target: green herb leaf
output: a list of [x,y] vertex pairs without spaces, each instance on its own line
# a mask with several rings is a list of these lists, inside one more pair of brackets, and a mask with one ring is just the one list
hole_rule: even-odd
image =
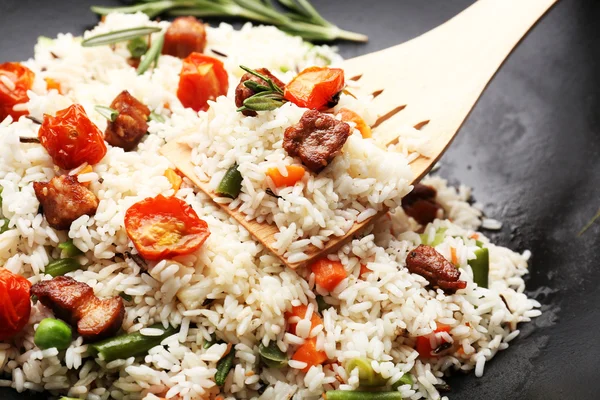
[[97,105],[94,107],[96,111],[104,117],[111,122],[114,122],[117,118],[119,114],[120,113],[116,110],[106,106]]
[[247,80],[242,84],[254,92],[257,93],[265,91],[269,91],[270,89],[269,87],[262,85],[256,82],[251,80]]
[[275,85],[273,81],[268,77],[264,75],[261,74],[255,70],[254,70],[240,64],[240,68],[245,71],[259,78],[268,83],[269,87],[270,88],[272,92],[277,93],[283,95],[283,91],[279,86]]
[[209,348],[218,342],[216,335],[216,334],[213,333],[211,336],[211,340],[205,340],[204,344],[203,345],[203,349],[207,349]]
[[228,354],[224,356],[221,360],[219,360],[216,367],[217,371],[215,374],[215,381],[218,386],[223,386],[230,370],[232,369],[235,356],[235,350],[233,345]]
[[152,111],[149,116],[148,119],[149,121],[153,121],[161,123],[163,123],[166,121],[164,117],[164,116],[153,111]]
[[129,302],[133,301],[133,297],[123,292],[122,292],[118,294],[122,299],[128,302]]
[[141,57],[143,55],[148,51],[148,43],[143,37],[138,37],[133,39],[128,42],[127,47],[131,55],[131,57],[136,59]]
[[82,41],[81,44],[84,47],[88,47],[108,45],[131,40],[141,36],[145,36],[163,30],[159,27],[134,27],[110,32],[90,37]]
[[282,96],[278,94],[274,94],[269,92],[260,92],[246,99],[243,103],[243,107],[238,108],[237,111],[249,110],[258,111],[268,111],[276,109],[282,106],[285,102]]
[[0,234],[1,234],[9,230],[9,219],[5,218],[0,218]]
[[164,33],[156,38],[152,44],[150,48],[144,57],[138,67],[137,72],[138,75],[141,75],[149,69],[152,64],[157,65],[164,43]]

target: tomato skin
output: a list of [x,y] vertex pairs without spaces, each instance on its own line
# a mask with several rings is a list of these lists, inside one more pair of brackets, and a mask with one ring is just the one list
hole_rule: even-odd
[[345,84],[344,77],[344,73],[343,69],[322,67],[309,67],[302,71],[286,85],[283,98],[301,107],[320,110],[328,108],[328,104],[332,101],[336,94],[343,90]]
[[19,333],[28,322],[31,310],[30,291],[31,283],[23,277],[12,273],[8,270],[4,268],[0,268],[0,341],[4,341],[9,339]]
[[23,115],[27,115],[29,111],[14,111],[13,106],[17,104],[26,103],[29,99],[26,92],[32,88],[35,75],[31,70],[19,63],[13,62],[7,62],[0,65],[0,76],[3,76],[13,82],[15,89],[9,88],[0,80],[0,121],[4,120],[9,114],[16,120]]
[[177,92],[177,95],[183,106],[191,108],[197,111],[205,111],[209,108],[208,101],[213,100],[222,95],[226,95],[229,87],[229,82],[228,75],[221,61],[215,58],[199,53],[194,52],[184,59]]
[[74,104],[57,112],[55,117],[46,114],[38,134],[41,143],[48,152],[56,165],[63,169],[73,169],[86,162],[90,165],[96,164],[105,156],[107,149],[101,131],[89,119],[82,106],[78,104]]
[[178,198],[159,195],[153,198],[148,198],[133,205],[128,209],[125,215],[125,227],[128,235],[141,256],[148,260],[160,260],[177,256],[190,254],[198,249],[206,240],[210,234],[207,223],[198,217],[194,210],[186,203]]
[[[416,349],[419,354],[420,358],[431,358],[438,356],[431,353],[434,349],[431,348],[430,335],[426,335],[417,337],[416,344]],[[438,326],[434,333],[444,332],[448,332],[452,329],[450,327],[442,324],[438,324]]]

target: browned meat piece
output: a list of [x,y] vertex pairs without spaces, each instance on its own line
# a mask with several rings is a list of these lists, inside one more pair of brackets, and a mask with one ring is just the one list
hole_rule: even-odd
[[426,278],[432,286],[436,286],[442,289],[447,293],[453,293],[459,289],[464,289],[467,282],[459,280],[460,274],[457,268],[447,260],[431,246],[424,245],[420,245],[410,252],[406,259],[407,268],[412,273],[418,274]]
[[308,110],[303,115],[297,124],[287,128],[284,135],[283,147],[290,156],[298,156],[307,167],[314,172],[318,172],[328,165],[336,155],[340,152],[350,133],[350,128],[348,124],[316,110]]
[[65,175],[52,178],[50,182],[34,182],[33,185],[36,196],[43,208],[43,213],[50,226],[56,229],[63,230],[69,229],[72,222],[83,215],[94,215],[98,206],[98,200],[94,194],[85,186],[78,182],[77,177],[73,175]]
[[206,43],[206,32],[205,25],[194,17],[189,16],[185,17],[179,17],[174,20],[167,30],[165,35],[163,49],[161,53],[181,58],[185,58],[193,52],[203,53]]
[[415,219],[420,225],[425,225],[435,220],[438,215],[438,212],[443,209],[435,200],[437,193],[435,188],[425,185],[417,183],[412,191],[402,199],[402,207],[407,215]]
[[147,121],[150,114],[149,108],[131,95],[128,91],[124,90],[114,99],[110,106],[119,113],[114,122],[109,122],[105,132],[105,140],[113,146],[122,148],[126,151],[131,151],[135,148],[147,132],[148,126]]
[[[244,85],[244,82],[248,81],[252,81],[262,85],[268,86],[267,82],[260,78],[250,73],[245,73],[241,78],[239,83],[236,88],[235,95],[235,103],[237,107],[242,107],[244,100],[254,95],[256,93],[254,91]],[[271,79],[276,86],[283,90],[286,85],[273,75],[268,69],[264,68],[260,68],[255,71],[266,77]],[[258,114],[254,111],[250,110],[245,110],[241,113],[247,116],[255,116]]]
[[123,301],[119,296],[101,300],[95,296],[91,287],[70,277],[58,276],[51,280],[39,282],[31,287],[31,294],[36,296],[43,305],[50,308],[57,317],[77,326],[78,333],[87,341],[95,341],[112,336],[121,328],[125,312]]

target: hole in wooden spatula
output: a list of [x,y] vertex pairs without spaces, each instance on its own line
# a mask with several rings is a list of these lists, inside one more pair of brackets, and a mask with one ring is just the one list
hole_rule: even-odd
[[387,113],[379,117],[376,121],[372,126],[372,128],[375,128],[381,124],[395,115],[406,107],[406,105],[402,105],[393,109]]
[[422,121],[414,125],[414,128],[418,130],[420,130],[427,125],[430,121],[431,120],[424,120],[426,121]]
[[380,89],[382,90],[377,90],[372,93],[373,98],[375,98],[379,96],[384,90],[385,89]]

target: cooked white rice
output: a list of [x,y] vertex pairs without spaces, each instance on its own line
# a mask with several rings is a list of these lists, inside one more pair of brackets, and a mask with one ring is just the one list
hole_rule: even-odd
[[[318,399],[326,389],[353,389],[359,385],[356,370],[349,376],[343,367],[345,361],[358,356],[371,358],[373,368],[391,383],[409,371],[416,383],[398,388],[405,399],[441,398],[436,388],[452,370],[474,371],[480,377],[488,360],[518,335],[517,325],[539,315],[539,303],[524,294],[529,252],[522,254],[492,244],[478,230],[483,213],[469,204],[469,189],[456,190],[435,176],[424,182],[438,189],[438,199],[449,219],[435,221],[424,230],[430,236],[444,228],[444,240],[435,248],[447,258],[454,247],[467,288],[452,296],[426,288],[428,281],[404,268],[407,252],[422,242],[415,221],[406,217],[400,207],[330,257],[340,259],[349,275],[331,294],[316,288],[309,270],[289,270],[204,195],[196,192],[187,180],[175,195],[189,203],[208,224],[212,234],[198,253],[150,264],[147,272],[119,255],[132,248],[123,226],[124,213],[131,205],[149,196],[175,194],[164,173],[171,163],[157,152],[165,141],[184,136],[196,146],[197,171],[215,183],[235,160],[246,180],[238,203],[251,218],[270,220],[280,228],[279,251],[298,255],[308,243],[321,243],[347,229],[348,225],[385,205],[394,207],[409,190],[408,153],[426,150],[410,129],[404,129],[407,140],[398,149],[402,155],[392,157],[355,133],[334,163],[319,176],[306,176],[300,186],[279,191],[290,203],[276,202],[264,196],[265,168],[295,163],[280,149],[283,129],[298,120],[303,110],[290,105],[254,118],[242,118],[233,105],[232,97],[216,99],[209,112],[198,114],[181,106],[175,94],[181,60],[167,56],[161,57],[158,68],[139,77],[125,61],[127,54],[119,45],[114,52],[108,47],[81,48],[79,39],[65,33],[54,40],[41,40],[27,66],[37,74],[27,107],[37,119],[77,102],[83,105],[93,122],[103,131],[107,122],[93,110],[95,104],[107,105],[124,88],[157,112],[172,113],[165,123],[150,122],[150,133],[133,153],[110,147],[105,158],[79,180],[87,182],[100,201],[97,214],[76,219],[68,232],[52,230],[39,212],[32,182],[49,180],[59,172],[41,145],[19,143],[19,136],[37,136],[38,125],[25,118],[0,122],[0,185],[3,189],[1,216],[8,219],[9,230],[0,235],[0,265],[35,282],[46,279],[45,266],[60,255],[56,245],[70,237],[85,254],[80,261],[90,266],[67,275],[92,286],[99,297],[129,294],[123,330],[153,336],[159,332],[149,327],[155,322],[179,327],[179,333],[168,338],[143,357],[107,362],[89,356],[88,346],[78,337],[66,351],[37,349],[32,340],[37,323],[53,314],[39,303],[33,307],[30,320],[22,334],[7,343],[0,343],[0,385],[90,399],[214,398],[219,391],[226,399]],[[208,30],[208,47],[229,55],[224,61],[234,89],[240,76],[239,64],[269,68],[287,81],[295,68],[341,59],[331,48],[310,46],[271,27],[244,26],[240,31],[225,24]],[[275,341],[281,350],[292,351],[308,337],[317,337],[317,345],[335,363],[303,371],[304,363],[292,361],[282,370],[259,368],[258,344]],[[430,334],[439,322],[451,326],[450,336],[431,339],[460,343],[463,353],[451,353],[431,362],[422,362],[414,348],[415,336]],[[335,307],[323,312],[323,326],[310,330],[309,316],[298,324],[296,335],[286,332],[284,313],[297,304],[314,304],[317,293]],[[467,261],[475,257],[475,237],[490,249],[490,289],[476,287]],[[214,382],[216,363],[226,351],[226,345],[201,346],[214,333],[235,346],[236,362],[221,390]],[[155,24],[166,28],[169,22],[151,23],[144,14],[128,15],[113,14],[85,36],[131,26]],[[367,99],[342,101],[372,123]],[[59,81],[66,95],[44,89],[45,76]],[[367,263],[372,272],[359,280],[360,263]],[[235,141],[227,144],[227,136],[235,132]],[[492,219],[486,225],[499,228]]]

